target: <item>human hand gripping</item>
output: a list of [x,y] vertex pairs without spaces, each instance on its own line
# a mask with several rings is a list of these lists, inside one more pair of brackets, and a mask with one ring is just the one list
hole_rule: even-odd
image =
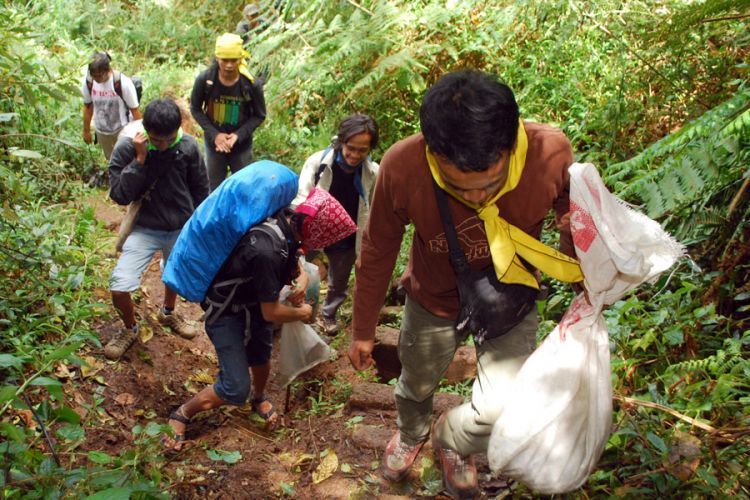
[[314,310],[311,304],[307,303],[302,303],[298,308],[303,316],[300,319],[303,323],[310,324],[314,321],[314,316],[313,314]]
[[353,367],[357,370],[365,370],[374,364],[374,361],[372,357],[372,353],[374,345],[374,340],[359,340],[353,339],[349,347],[348,356]]
[[149,140],[147,135],[143,131],[138,131],[133,139],[133,143],[136,154],[136,160],[139,164],[144,165],[145,163],[147,152],[147,145]]

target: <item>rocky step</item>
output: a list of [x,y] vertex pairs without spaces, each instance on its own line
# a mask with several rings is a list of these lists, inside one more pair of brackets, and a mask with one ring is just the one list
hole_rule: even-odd
[[[377,373],[381,381],[387,382],[400,376],[401,364],[398,357],[398,346],[399,330],[379,324],[376,331],[375,342],[372,355],[376,363]],[[457,351],[445,375],[449,384],[453,384],[476,377],[476,352],[474,346],[461,346]]]
[[[394,387],[386,384],[368,383],[361,383],[353,386],[351,395],[348,401],[348,406],[351,411],[396,411],[394,392]],[[463,403],[464,399],[460,395],[449,393],[435,393],[433,403],[433,412],[437,415]]]

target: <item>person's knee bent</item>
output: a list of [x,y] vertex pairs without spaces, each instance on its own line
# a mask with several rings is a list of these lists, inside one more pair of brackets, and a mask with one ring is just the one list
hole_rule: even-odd
[[137,273],[129,272],[124,269],[119,269],[116,267],[111,276],[109,282],[111,293],[131,293],[137,290],[140,286],[140,277]]
[[221,379],[214,387],[216,393],[225,403],[238,406],[244,405],[250,393],[251,383],[250,373],[246,370],[237,370],[236,373],[226,374],[228,373],[222,373]]

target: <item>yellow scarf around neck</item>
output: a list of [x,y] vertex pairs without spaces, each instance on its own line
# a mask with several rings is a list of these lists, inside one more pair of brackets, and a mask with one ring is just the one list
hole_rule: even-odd
[[521,262],[520,257],[536,268],[558,280],[569,282],[577,282],[584,279],[577,261],[547,246],[506,221],[500,216],[496,202],[504,194],[513,190],[519,183],[525,165],[528,142],[523,122],[519,120],[518,135],[516,143],[511,152],[506,182],[496,195],[479,206],[464,199],[444,183],[435,157],[426,146],[426,155],[432,176],[438,185],[461,203],[477,211],[479,217],[484,223],[493,263],[498,280],[504,283],[520,284],[538,289],[539,285],[534,277]]

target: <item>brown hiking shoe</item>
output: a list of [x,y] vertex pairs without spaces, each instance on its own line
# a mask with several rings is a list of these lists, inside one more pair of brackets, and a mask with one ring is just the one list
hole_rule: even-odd
[[104,353],[107,358],[111,360],[118,360],[133,343],[138,337],[138,324],[133,328],[122,327],[116,332],[104,348]]
[[174,311],[169,314],[164,314],[163,308],[158,311],[158,322],[163,325],[170,328],[173,332],[186,339],[191,339],[195,337],[198,332],[196,328],[190,325],[178,315]]
[[340,328],[339,324],[335,318],[329,318],[322,316],[319,322],[321,328],[325,334],[331,336],[335,335],[339,332]]
[[406,477],[412,465],[423,445],[424,441],[414,445],[410,445],[403,442],[400,437],[400,431],[397,431],[388,444],[385,451],[383,459],[383,471],[384,477],[390,481],[395,482],[400,481]]
[[444,490],[453,498],[458,499],[471,499],[476,497],[478,493],[478,483],[476,466],[473,457],[464,458],[456,451],[448,448],[442,447],[436,439],[434,430],[441,424],[445,417],[445,413],[440,416],[433,428],[432,437],[432,446],[436,464],[442,472]]

